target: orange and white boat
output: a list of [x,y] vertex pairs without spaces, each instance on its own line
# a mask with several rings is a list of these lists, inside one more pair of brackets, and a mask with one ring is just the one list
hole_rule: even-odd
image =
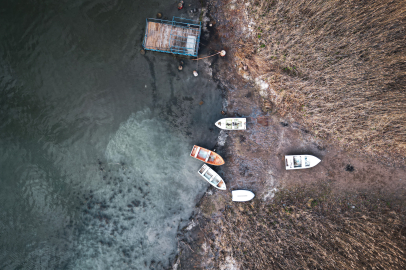
[[219,166],[224,164],[225,163],[222,157],[216,153],[207,149],[194,145],[192,150],[190,156],[209,164]]

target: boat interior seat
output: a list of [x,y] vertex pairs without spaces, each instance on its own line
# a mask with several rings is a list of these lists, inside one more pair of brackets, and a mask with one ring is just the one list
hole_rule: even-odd
[[305,159],[305,166],[308,167],[310,166],[310,162],[307,157],[303,158]]
[[213,174],[209,171],[207,171],[204,176],[206,178],[209,180],[213,177]]
[[208,154],[208,152],[204,151],[201,150],[198,154],[197,156],[202,159],[206,159]]
[[302,167],[302,163],[301,156],[294,156],[293,159],[294,167]]
[[212,180],[212,182],[215,186],[216,185],[221,181],[216,177]]

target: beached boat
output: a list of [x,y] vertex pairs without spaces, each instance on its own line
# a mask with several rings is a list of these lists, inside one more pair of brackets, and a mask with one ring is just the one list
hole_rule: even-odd
[[285,162],[286,170],[300,169],[304,169],[313,167],[317,165],[321,160],[318,158],[314,156],[310,155],[289,155],[285,156]]
[[226,185],[223,179],[212,169],[207,165],[206,164],[202,164],[204,165],[199,169],[198,173],[207,181],[212,185],[217,188],[221,190],[226,190]]
[[256,195],[252,192],[247,190],[233,190],[232,193],[232,201],[234,201],[243,202],[252,200],[255,196]]
[[215,124],[218,128],[226,130],[245,130],[246,128],[246,118],[225,118],[218,120]]
[[219,166],[224,164],[225,163],[222,157],[216,153],[207,149],[194,145],[192,150],[190,156],[207,163],[213,165]]

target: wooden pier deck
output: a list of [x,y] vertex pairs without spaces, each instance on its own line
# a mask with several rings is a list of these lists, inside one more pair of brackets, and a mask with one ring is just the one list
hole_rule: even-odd
[[187,55],[197,56],[197,52],[198,44],[200,36],[200,26],[192,25],[195,27],[191,27],[192,24],[180,24],[172,23],[169,21],[147,21],[147,28],[143,45],[146,50],[151,50],[171,53]]

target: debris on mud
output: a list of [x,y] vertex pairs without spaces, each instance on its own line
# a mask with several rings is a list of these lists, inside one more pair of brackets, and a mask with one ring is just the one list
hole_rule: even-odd
[[354,167],[349,164],[347,164],[345,168],[345,171],[352,172],[354,171]]

